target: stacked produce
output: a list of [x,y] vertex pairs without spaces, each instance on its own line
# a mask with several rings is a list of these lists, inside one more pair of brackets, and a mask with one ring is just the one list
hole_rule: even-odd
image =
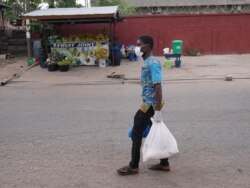
[[87,33],[88,34],[82,34],[77,36],[69,37],[58,37],[56,40],[56,42],[95,42],[100,41],[98,42],[103,41],[109,41],[109,36],[106,34],[102,34],[100,33],[96,35],[91,34]]

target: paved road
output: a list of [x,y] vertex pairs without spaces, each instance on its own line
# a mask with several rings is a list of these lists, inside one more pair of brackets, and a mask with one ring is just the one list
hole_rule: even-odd
[[140,103],[140,88],[139,84],[103,85],[62,84],[29,82],[16,82],[0,88],[0,188],[7,188],[13,187],[20,188],[50,187],[59,188],[81,187],[86,188],[131,188],[140,187],[149,188],[154,187],[163,188],[219,188],[223,187],[232,188],[248,188],[250,183],[250,125],[250,102],[249,98],[250,88],[250,79],[239,79],[231,82],[226,82],[222,80],[184,81],[169,81],[164,83],[164,97],[167,103],[163,111],[163,117],[169,128],[175,136],[179,145],[180,154],[170,159],[173,171],[168,173],[154,172],[148,171],[147,166],[155,162],[141,163],[139,175],[127,177],[121,177],[116,174],[116,169],[128,163],[130,156],[131,141],[127,137],[127,131],[132,121],[133,116]]

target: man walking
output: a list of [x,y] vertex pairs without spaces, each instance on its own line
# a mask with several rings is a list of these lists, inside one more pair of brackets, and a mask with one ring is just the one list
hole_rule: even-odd
[[[163,105],[162,96],[162,89],[161,85],[162,79],[162,74],[161,65],[159,61],[152,56],[152,51],[154,44],[154,39],[150,36],[142,36],[137,40],[137,44],[135,48],[135,52],[137,56],[142,56],[143,60],[144,60],[141,71],[141,76],[142,96],[143,102],[140,108],[135,115],[134,120],[134,125],[132,131],[132,143],[131,160],[128,166],[125,166],[117,170],[118,174],[123,175],[130,175],[137,174],[139,171],[140,151],[142,142],[142,138],[143,132],[148,125],[152,125],[150,118],[153,117],[156,122],[161,122],[161,109]],[[161,159],[159,164],[153,165],[148,168],[151,170],[170,171],[170,166],[167,158],[165,159]]]

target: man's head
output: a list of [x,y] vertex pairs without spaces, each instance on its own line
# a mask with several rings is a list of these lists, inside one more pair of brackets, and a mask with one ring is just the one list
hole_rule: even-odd
[[146,58],[150,56],[154,45],[154,41],[152,37],[151,36],[143,35],[145,36],[140,36],[137,41],[135,50],[136,54],[136,55],[141,56],[144,58]]
[[148,45],[149,49],[152,50],[154,45],[154,41],[152,37],[151,36],[143,35],[145,36],[141,36],[138,38],[137,45],[139,44],[142,45]]

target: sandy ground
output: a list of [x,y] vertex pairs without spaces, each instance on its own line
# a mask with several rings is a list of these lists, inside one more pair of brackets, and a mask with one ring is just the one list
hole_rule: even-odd
[[[169,69],[163,68],[163,76],[164,80],[206,79],[224,79],[225,75],[231,74],[235,78],[241,79],[250,77],[250,64],[249,62],[250,54],[243,54],[241,55],[207,55],[195,57],[182,56],[182,61],[181,68],[175,68]],[[105,77],[113,72],[117,74],[124,74],[126,78],[139,80],[142,60],[135,62],[131,62],[124,58],[120,66],[109,66],[105,68],[100,68],[97,66],[87,66],[73,67],[67,72],[59,72],[61,71],[51,72],[47,71],[47,69],[43,69],[39,66],[37,66],[24,73],[20,78],[12,80],[15,81],[31,81],[49,83],[79,83],[95,81],[109,81],[111,80]],[[14,74],[21,72],[28,67],[26,57],[19,57],[8,60],[0,60],[0,80],[6,79]],[[159,55],[158,59],[162,62],[162,66],[164,67],[165,58]]]
[[0,80],[6,79],[14,74],[19,72],[23,70],[27,67],[26,59],[28,59],[25,57],[18,57],[10,59],[4,60],[6,59],[0,59]]

